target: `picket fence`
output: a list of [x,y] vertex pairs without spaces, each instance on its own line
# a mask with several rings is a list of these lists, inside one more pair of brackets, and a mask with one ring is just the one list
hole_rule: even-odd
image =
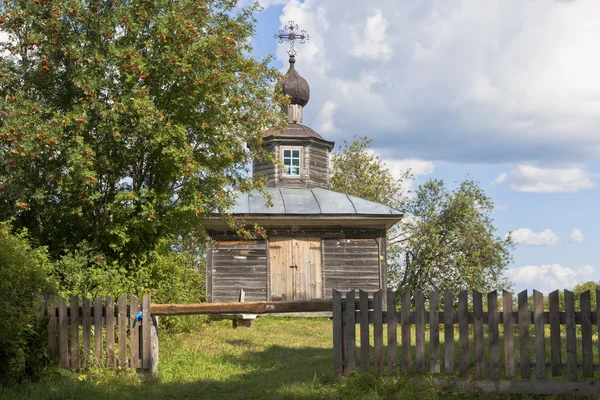
[[[374,292],[371,300],[368,293],[361,290],[357,300],[355,289],[344,294],[334,289],[333,294],[333,335],[334,369],[337,376],[351,373],[360,367],[360,371],[416,373],[428,372],[437,376],[443,367],[444,376],[456,377],[456,371],[462,380],[446,379],[453,383],[469,383],[477,390],[508,393],[557,394],[563,393],[600,394],[600,384],[594,380],[594,371],[600,369],[600,363],[594,363],[592,325],[600,326],[600,291],[596,291],[596,311],[591,311],[590,290],[580,295],[580,312],[575,311],[574,293],[564,290],[565,311],[559,311],[559,290],[549,294],[549,310],[544,312],[544,295],[533,290],[533,311],[529,307],[527,290],[518,294],[518,309],[513,310],[513,293],[502,291],[502,312],[498,308],[498,295],[495,291],[487,294],[487,312],[483,311],[483,295],[473,290],[471,303],[465,290],[458,295],[458,306],[455,312],[454,294],[448,291],[443,294],[444,310],[440,310],[440,294],[436,291],[430,292],[426,311],[424,293],[419,291],[401,293],[400,311],[396,306],[396,293],[387,291],[387,311],[384,311],[383,291]],[[500,344],[499,325],[503,326],[504,363],[500,363]],[[561,325],[565,326],[566,365],[563,363]],[[426,325],[429,325],[429,357],[426,361]],[[440,325],[443,325],[443,360],[440,356]],[[356,332],[358,323],[360,338],[360,355],[357,354]],[[455,354],[455,327],[458,323],[458,354]],[[370,324],[373,328],[373,359],[371,359]],[[530,346],[532,340],[536,360],[531,363]],[[384,346],[384,328],[387,324],[387,346]],[[401,328],[401,344],[398,343],[397,325]],[[411,342],[413,331],[415,336],[414,357]],[[546,344],[549,338],[550,347],[548,364]],[[545,325],[550,327],[550,337],[546,338]],[[487,326],[487,341],[484,341],[484,326]],[[514,379],[519,368],[520,379]],[[575,326],[580,325],[580,338]],[[553,379],[546,374],[549,368]],[[532,324],[534,335],[529,335]],[[484,350],[485,346],[489,350],[486,357]],[[566,369],[566,382],[563,373]]]
[[[69,307],[66,299],[60,296],[47,296],[45,303],[48,317],[48,345],[51,360],[64,368],[78,369],[87,367],[112,368],[134,368],[143,370],[154,376],[158,374],[158,317],[150,314],[151,296],[145,295],[140,306],[138,297],[131,295],[129,305],[127,295],[120,296],[116,305],[112,296],[99,296],[92,302],[85,297],[80,300],[78,295],[71,297]],[[137,318],[141,310],[142,316]],[[92,336],[94,344],[92,348]]]

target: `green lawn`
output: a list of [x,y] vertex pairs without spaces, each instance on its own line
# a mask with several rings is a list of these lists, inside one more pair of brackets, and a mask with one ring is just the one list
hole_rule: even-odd
[[[90,370],[74,375],[68,371],[56,369],[43,381],[0,390],[0,399],[265,399],[380,399],[511,398],[507,396],[496,397],[462,392],[442,392],[426,382],[416,386],[411,384],[408,377],[390,376],[358,375],[338,380],[334,378],[333,370],[331,321],[325,318],[298,318],[264,317],[256,320],[252,328],[232,329],[230,321],[215,321],[194,333],[160,338],[160,378],[156,380],[142,380],[131,370],[116,371]],[[529,396],[512,396],[517,399],[536,398]]]

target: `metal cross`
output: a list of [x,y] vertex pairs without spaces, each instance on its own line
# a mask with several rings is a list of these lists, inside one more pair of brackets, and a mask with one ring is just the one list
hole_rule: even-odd
[[278,43],[289,42],[290,48],[287,52],[290,57],[294,57],[297,53],[294,47],[296,39],[299,43],[303,44],[309,39],[309,35],[303,30],[299,31],[299,26],[292,21],[289,21],[288,25],[285,25],[284,29],[280,30],[279,29],[279,33],[274,35],[274,39],[278,39]]

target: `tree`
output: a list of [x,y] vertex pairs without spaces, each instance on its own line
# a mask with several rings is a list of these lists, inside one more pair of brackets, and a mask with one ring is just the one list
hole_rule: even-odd
[[388,231],[388,266],[390,286],[403,290],[450,290],[456,293],[465,289],[484,291],[509,286],[503,274],[511,260],[512,242],[510,238],[503,239],[496,235],[490,214],[494,204],[475,181],[467,180],[461,183],[458,189],[449,191],[441,180],[431,180],[420,186],[411,197],[402,186],[404,181],[411,178],[410,171],[406,171],[399,179],[395,178],[383,162],[368,149],[373,141],[363,136],[351,144],[345,143],[333,157],[333,174],[330,181],[332,189],[386,204],[404,210],[406,214],[402,221]]
[[283,124],[283,117],[275,106],[273,88],[278,72],[268,66],[269,59],[258,61],[248,56],[257,5],[238,11],[233,0],[138,1],[7,0],[0,5],[0,27],[9,37],[0,47],[0,138],[0,220],[14,218],[17,228],[26,227],[32,237],[49,249],[54,258],[79,248],[82,241],[110,259],[130,266],[165,237],[194,233],[207,213],[223,213],[232,202],[231,189],[248,190],[261,185],[249,177],[244,168],[254,157],[270,157],[261,150],[262,130]]

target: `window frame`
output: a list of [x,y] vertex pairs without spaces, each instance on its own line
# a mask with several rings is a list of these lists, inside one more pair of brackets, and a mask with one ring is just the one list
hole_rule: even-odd
[[[286,146],[281,148],[281,161],[283,165],[283,169],[281,174],[283,178],[298,179],[302,177],[302,168],[303,160],[302,162],[303,152],[303,148],[298,146]],[[289,174],[294,166],[292,161],[298,159],[298,174]],[[293,152],[294,150],[298,151],[298,156],[296,157],[293,156]],[[290,151],[290,156],[285,156],[285,151]],[[288,165],[285,164],[286,159],[290,159],[290,164]]]

